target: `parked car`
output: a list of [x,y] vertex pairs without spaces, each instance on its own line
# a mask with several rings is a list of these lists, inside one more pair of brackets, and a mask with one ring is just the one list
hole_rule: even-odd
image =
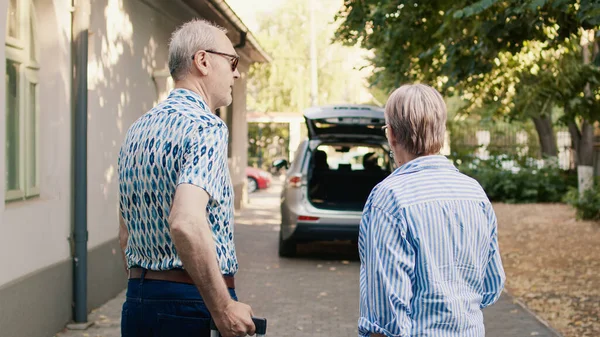
[[265,189],[269,187],[271,183],[272,179],[272,175],[268,172],[264,171],[264,170],[248,166],[246,168],[246,172],[248,188],[248,194],[260,189]]
[[390,151],[385,134],[381,128],[385,125],[384,110],[378,107],[359,105],[345,105],[311,108],[304,113],[309,137],[301,142],[287,174],[281,197],[281,214],[282,218],[279,242],[279,256],[295,256],[297,243],[311,241],[344,240],[357,241],[359,225],[365,202],[374,186],[387,177],[393,169],[393,161],[389,156]]

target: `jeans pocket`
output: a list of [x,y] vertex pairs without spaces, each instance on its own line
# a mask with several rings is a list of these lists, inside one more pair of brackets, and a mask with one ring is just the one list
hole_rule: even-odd
[[157,314],[158,322],[158,335],[154,337],[210,337],[210,318],[195,317],[179,316],[159,313]]

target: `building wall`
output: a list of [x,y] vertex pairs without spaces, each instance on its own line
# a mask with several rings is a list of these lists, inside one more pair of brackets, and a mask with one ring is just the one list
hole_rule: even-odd
[[[72,228],[72,165],[71,28],[71,0],[33,0],[37,16],[37,42],[40,54],[39,89],[40,123],[40,196],[30,200],[0,204],[0,256],[6,257],[0,260],[0,333],[3,337],[20,336],[46,336],[62,329],[72,316],[72,264],[69,238]],[[89,39],[88,96],[88,309],[95,308],[125,288],[126,281],[117,241],[118,221],[118,194],[117,161],[120,145],[129,126],[168,92],[167,45],[171,33],[181,22],[191,18],[191,12],[178,8],[165,15],[158,6],[166,6],[161,0],[91,0],[92,14]],[[245,120],[245,78],[249,63],[242,61],[239,68],[244,74],[234,87],[234,105],[232,109],[232,147],[231,165],[233,182],[236,190],[236,204],[240,207],[245,180],[247,126]],[[6,139],[4,135],[0,140],[0,171],[5,175]],[[0,106],[5,107],[5,81],[0,81]],[[4,107],[0,111],[0,129],[5,130],[6,113]],[[0,15],[5,18],[8,0],[0,0]],[[0,194],[4,195],[6,179],[0,179]],[[4,40],[6,25],[0,25],[0,39]],[[5,61],[5,50],[0,48],[0,60]],[[168,8],[178,7],[173,2]]]
[[[40,57],[39,85],[40,113],[40,196],[29,200],[6,203],[2,202],[0,208],[2,232],[0,239],[0,256],[13,258],[0,258],[0,286],[44,267],[69,259],[70,253],[68,241],[71,221],[70,207],[71,201],[71,152],[70,37],[70,2],[65,0],[37,0],[33,2],[37,13],[37,41],[41,55],[52,55],[52,57]],[[5,177],[5,141],[5,81],[1,81],[1,98],[0,121],[3,137],[0,137],[0,169]],[[5,179],[2,178],[0,192],[4,201]],[[6,17],[6,1],[4,1],[1,16]],[[4,39],[4,24],[0,38]],[[2,54],[2,63],[6,59]]]
[[118,227],[118,187],[117,162],[120,146],[130,125],[155,105],[159,96],[154,80],[154,73],[167,67],[168,40],[177,23],[164,18],[156,11],[140,1],[93,0],[92,5],[93,14],[90,30],[89,62],[88,175],[88,213],[89,245],[91,249],[116,238]]
[[[39,73],[39,144],[40,196],[26,201],[0,203],[0,225],[2,232],[0,239],[0,292],[0,324],[2,336],[44,336],[50,331],[58,331],[71,316],[72,284],[69,238],[71,230],[71,121],[70,64],[71,60],[70,27],[71,17],[69,0],[33,0],[36,17],[36,43],[38,47],[40,68]],[[0,170],[4,178],[6,171],[6,134],[5,130],[6,112],[5,81],[0,81],[0,128],[3,135],[0,139]],[[0,16],[6,18],[7,0],[1,0],[0,5]],[[0,179],[0,193],[4,202],[5,179]],[[5,43],[5,25],[1,25],[0,39]],[[5,48],[1,48],[0,60],[5,63]],[[2,73],[7,68],[2,66]]]
[[89,287],[95,291],[89,292],[88,305],[90,309],[102,304],[109,297],[116,294],[126,286],[126,280],[117,239],[118,225],[118,182],[117,163],[120,147],[130,125],[167,95],[169,90],[167,65],[169,37],[181,22],[163,14],[149,2],[134,0],[123,1],[109,0],[94,0],[91,5],[93,14],[90,30],[89,63],[88,176],[88,223],[90,256],[89,261]]

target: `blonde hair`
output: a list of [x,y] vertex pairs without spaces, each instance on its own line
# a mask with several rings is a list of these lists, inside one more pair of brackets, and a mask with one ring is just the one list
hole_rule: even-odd
[[220,31],[227,34],[227,30],[211,22],[201,19],[194,19],[185,23],[172,33],[169,45],[169,51],[168,62],[170,73],[174,81],[182,80],[189,73],[193,63],[192,56],[199,50],[205,50],[214,48],[216,44],[215,31]]
[[443,146],[446,126],[447,114],[446,106],[441,94],[432,87],[422,84],[414,84],[410,85],[404,85],[394,91],[390,96],[386,104],[385,113],[388,119],[388,123],[398,143],[409,153],[418,156],[434,154],[438,153]]

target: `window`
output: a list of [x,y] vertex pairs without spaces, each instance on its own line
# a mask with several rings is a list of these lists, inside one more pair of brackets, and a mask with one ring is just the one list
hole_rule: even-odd
[[322,160],[324,165],[326,162],[328,169],[342,171],[344,170],[351,171],[374,170],[391,171],[391,159],[388,152],[382,146],[367,144],[325,144],[318,146],[317,151],[323,152]]
[[32,4],[27,0],[9,0],[6,25],[6,62],[5,77],[6,103],[5,107],[6,125],[5,141],[6,157],[5,173],[6,187],[5,201],[22,200],[39,195],[39,94],[38,77],[39,67],[35,39],[35,18]]

